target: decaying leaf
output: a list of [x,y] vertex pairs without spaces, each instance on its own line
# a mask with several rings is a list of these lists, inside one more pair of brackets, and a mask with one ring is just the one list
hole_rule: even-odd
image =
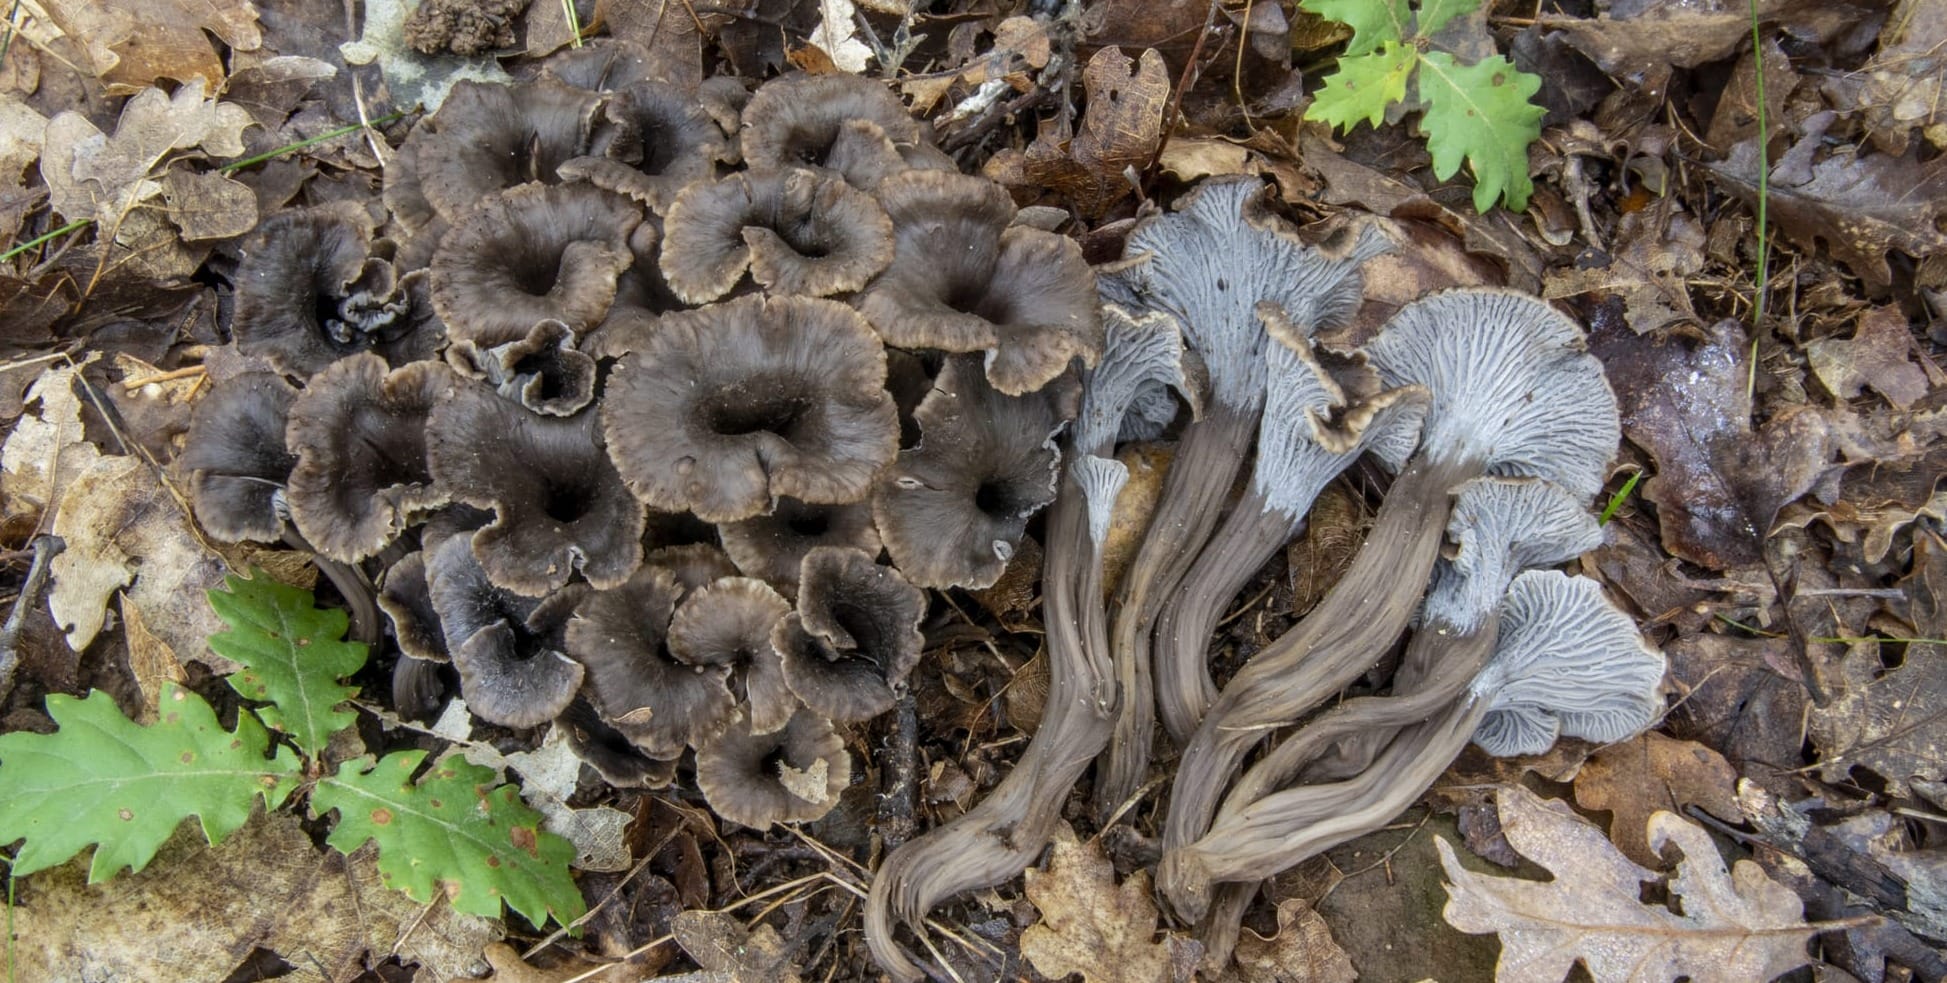
[[702,971],[670,979],[684,983],[796,983],[799,979],[789,950],[775,929],[767,923],[749,931],[732,915],[726,912],[690,910],[679,913],[672,921],[671,931],[685,952],[701,967]]
[[51,119],[45,131],[41,169],[55,211],[69,220],[91,219],[111,228],[125,215],[164,190],[155,171],[175,151],[198,151],[209,157],[234,157],[243,154],[242,129],[255,124],[245,109],[205,97],[206,87],[198,81],[184,84],[171,96],[152,88],[137,93],[125,105],[112,136],[104,133],[79,112],[64,112]]
[[199,78],[215,90],[226,77],[225,65],[205,31],[236,51],[256,51],[263,43],[257,10],[249,0],[148,0],[141,4],[108,3],[97,0],[47,0],[43,7],[66,34],[80,43],[94,73],[111,86],[111,92],[131,92],[164,77],[186,83]]
[[1630,860],[1650,867],[1660,861],[1645,835],[1649,815],[1659,809],[1678,813],[1691,804],[1732,823],[1741,817],[1735,794],[1737,773],[1719,753],[1694,741],[1681,741],[1653,731],[1625,743],[1606,747],[1593,754],[1576,775],[1574,786],[1575,801],[1584,809],[1611,812],[1610,837]]
[[368,0],[364,5],[363,33],[357,41],[344,43],[339,49],[346,62],[353,65],[379,64],[394,104],[403,107],[421,106],[429,113],[437,110],[454,84],[462,80],[505,83],[513,82],[491,54],[474,59],[426,56],[413,49],[404,37],[405,23],[414,5],[410,0]]
[[259,815],[217,847],[209,846],[187,825],[178,831],[147,870],[92,887],[86,884],[86,862],[75,862],[24,881],[14,917],[16,969],[20,979],[67,983],[95,980],[219,980],[227,978],[255,948],[265,948],[290,963],[289,983],[351,979],[373,962],[395,952],[407,963],[418,963],[427,979],[465,979],[486,943],[500,934],[493,921],[436,905],[428,908],[383,885],[370,849],[346,856],[318,851],[296,817],[285,811]]
[[1163,485],[1173,458],[1173,447],[1156,444],[1130,444],[1120,449],[1115,457],[1129,470],[1129,478],[1117,496],[1109,530],[1103,546],[1103,585],[1106,593],[1114,594],[1140,546],[1161,495]]
[[101,457],[99,450],[84,438],[79,413],[81,397],[73,385],[84,360],[80,365],[57,364],[41,373],[28,389],[23,402],[38,405],[38,411],[19,417],[0,451],[0,517],[11,523],[22,520],[32,523],[57,504],[59,494]]
[[809,35],[809,41],[826,53],[838,71],[856,74],[864,71],[872,54],[871,48],[857,38],[855,22],[856,9],[851,0],[818,0],[820,19]]
[[1943,69],[1947,67],[1947,0],[1901,0],[1880,35],[1878,51],[1867,63],[1855,70],[1831,75],[1822,83],[1822,92],[1838,106],[1856,111],[1877,148],[1886,153],[1904,153],[1913,130],[1918,129],[1934,147],[1947,147],[1947,91],[1943,91]]
[[1591,349],[1603,362],[1618,396],[1625,436],[1655,457],[1656,473],[1641,486],[1643,496],[1658,506],[1663,543],[1670,553],[1715,570],[1755,563],[1780,507],[1807,492],[1826,469],[1830,454],[1827,423],[1813,406],[1785,406],[1753,433],[1748,382],[1748,345],[1735,321],[1710,326],[1703,341],[1693,344],[1663,331],[1647,337],[1605,328],[1591,335]]
[[575,790],[582,763],[566,740],[566,732],[559,726],[554,727],[538,749],[506,755],[506,765],[522,776],[522,798],[544,816],[544,828],[567,839],[576,849],[575,868],[594,871],[619,871],[628,869],[632,858],[622,835],[631,819],[630,815],[605,805],[576,809],[566,803]]
[[1005,19],[994,27],[991,48],[975,55],[951,74],[928,73],[900,81],[900,87],[909,96],[914,113],[926,113],[955,86],[973,87],[978,92],[990,82],[1004,82],[1010,89],[1024,91],[1033,87],[1029,72],[1046,67],[1052,58],[1053,48],[1046,24],[1031,17],[1017,15]]
[[1087,983],[1129,983],[1172,979],[1172,940],[1156,939],[1158,913],[1153,903],[1148,872],[1139,870],[1117,886],[1113,867],[1097,842],[1081,843],[1067,825],[1058,825],[1047,869],[1026,871],[1024,892],[1043,917],[1021,933],[1020,952],[1041,973],[1057,980],[1079,972]]
[[1082,73],[1088,101],[1079,132],[1070,139],[1065,133],[1042,133],[1022,152],[1005,151],[995,154],[986,167],[986,173],[1005,184],[1054,190],[1085,215],[1098,216],[1133,189],[1124,171],[1147,166],[1161,139],[1163,115],[1169,98],[1170,82],[1163,56],[1152,48],[1133,61],[1115,47],[1106,47],[1095,53]]
[[1497,983],[1559,983],[1579,961],[1599,983],[1669,981],[1685,976],[1697,983],[1745,983],[1772,979],[1811,960],[1804,944],[1818,928],[1803,921],[1801,902],[1793,892],[1771,880],[1755,862],[1739,861],[1727,871],[1706,830],[1670,812],[1657,812],[1649,818],[1649,841],[1656,852],[1673,845],[1683,854],[1666,884],[1681,912],[1642,901],[1641,885],[1661,876],[1628,860],[1591,825],[1559,802],[1542,800],[1522,786],[1505,786],[1496,793],[1502,829],[1515,849],[1554,875],[1548,883],[1484,875],[1467,870],[1444,839],[1436,840],[1450,885],[1445,919],[1464,933],[1498,933],[1503,947],[1496,973]]
[[1666,647],[1679,698],[1672,714],[1673,722],[1726,756],[1729,761],[1747,773],[1756,765],[1786,771],[1797,767],[1805,737],[1803,722],[1808,701],[1805,688],[1795,673],[1795,658],[1789,638],[1734,638],[1717,634],[1700,633],[1683,636]]
[[1787,21],[1800,40],[1814,41],[1855,25],[1870,12],[1850,3],[1821,0],[1759,0],[1749,9],[1743,4],[1652,2],[1619,5],[1615,14],[1589,18],[1548,15],[1537,20],[1541,28],[1562,31],[1574,46],[1613,76],[1628,76],[1672,67],[1690,68],[1727,58],[1751,38],[1753,16],[1763,25]]
[[1885,778],[1890,794],[1907,796],[1912,779],[1939,780],[1947,776],[1947,652],[1939,645],[1907,645],[1903,663],[1890,671],[1882,665],[1879,642],[1868,639],[1851,644],[1840,666],[1842,685],[1828,706],[1812,708],[1809,732],[1820,752],[1820,774],[1829,781],[1845,781],[1851,767],[1863,767]]
[[1825,388],[1841,399],[1855,399],[1865,387],[1870,387],[1903,411],[1928,393],[1927,375],[1910,357],[1915,343],[1906,318],[1895,305],[1871,309],[1860,318],[1854,337],[1847,339],[1832,338],[1815,340],[1806,346],[1807,361]]
[[[1874,152],[1837,153],[1815,160],[1824,145],[1823,130],[1833,122],[1829,110],[1804,123],[1805,137],[1776,161],[1769,180],[1768,205],[1770,220],[1809,252],[1816,252],[1821,241],[1860,278],[1881,287],[1891,284],[1892,276],[1886,253],[1896,249],[1919,259],[1947,249],[1947,236],[1936,224],[1947,211],[1947,160],[1937,158],[1923,162],[1913,154],[1894,155]],[[1721,164],[1706,165],[1724,182],[1724,187],[1755,207],[1758,195],[1758,150],[1755,140],[1738,144]]]
[[1246,928],[1241,934],[1234,955],[1239,980],[1243,983],[1351,983],[1359,977],[1348,956],[1334,939],[1324,919],[1302,899],[1288,899],[1277,906],[1277,935],[1268,939]]
[[1625,215],[1618,226],[1618,249],[1606,267],[1570,267],[1551,271],[1544,280],[1544,296],[1551,299],[1591,293],[1618,294],[1624,301],[1626,322],[1640,335],[1678,323],[1695,323],[1697,319],[1689,294],[1686,278],[1704,268],[1705,229],[1694,217],[1654,207]]

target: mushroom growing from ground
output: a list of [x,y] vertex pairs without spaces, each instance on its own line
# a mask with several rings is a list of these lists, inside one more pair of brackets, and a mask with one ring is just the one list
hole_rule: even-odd
[[285,444],[297,458],[285,491],[293,523],[318,554],[347,564],[374,555],[419,516],[447,502],[447,494],[434,483],[426,459],[426,420],[429,413],[453,391],[460,379],[443,363],[415,362],[389,372],[382,358],[368,353],[345,358],[314,376],[292,405]]
[[921,932],[927,911],[948,896],[1006,881],[1035,860],[1051,838],[1067,792],[1109,740],[1117,697],[1114,667],[1107,646],[1107,617],[1103,600],[1101,552],[1115,498],[1128,473],[1117,461],[1101,456],[1111,451],[1125,413],[1146,385],[1156,382],[1185,388],[1182,342],[1174,319],[1163,313],[1133,315],[1115,307],[1103,311],[1107,341],[1100,363],[1084,376],[1080,412],[1069,436],[1061,493],[1047,514],[1042,589],[1050,683],[1041,719],[1023,756],[990,794],[966,813],[893,850],[880,865],[868,898],[864,931],[875,961],[897,980],[918,980],[924,973],[894,940],[894,918]]
[[667,643],[671,653],[691,666],[727,666],[730,670],[729,683],[744,712],[749,731],[764,735],[786,725],[799,703],[787,684],[779,654],[771,644],[775,627],[790,613],[791,605],[767,584],[749,577],[723,577],[690,593],[678,606],[671,621]]
[[821,547],[847,547],[877,556],[882,542],[875,526],[870,505],[866,502],[838,505],[817,505],[781,496],[770,513],[718,526],[723,548],[743,574],[763,580],[788,595],[796,594],[803,560],[811,550]]
[[426,563],[426,579],[453,664],[460,674],[462,696],[476,717],[511,727],[534,727],[563,712],[581,686],[583,667],[562,654],[563,629],[586,587],[580,586],[542,598],[525,597],[494,585],[474,558],[465,537],[454,536],[443,541]]
[[527,182],[556,182],[558,165],[586,152],[601,96],[547,77],[516,86],[462,80],[454,85],[438,111],[417,127],[407,141],[413,152],[415,187],[447,222],[459,225],[475,207],[505,190]]
[[902,166],[900,148],[916,146],[920,139],[920,126],[884,84],[845,73],[814,75],[792,73],[769,81],[757,89],[742,113],[741,151],[751,170],[809,166],[832,169],[855,187],[870,189],[890,171]]
[[1587,353],[1580,327],[1538,299],[1511,291],[1457,288],[1403,306],[1365,350],[1386,385],[1424,385],[1432,394],[1418,452],[1392,485],[1353,564],[1308,616],[1245,663],[1217,697],[1183,753],[1164,830],[1166,850],[1190,843],[1205,831],[1223,789],[1248,751],[1273,728],[1294,722],[1376,663],[1393,644],[1418,608],[1449,522],[1453,489],[1486,473],[1546,478],[1584,500],[1598,491],[1621,435],[1615,400],[1598,362]]
[[780,495],[825,505],[860,501],[897,451],[897,420],[885,389],[884,348],[856,312],[836,302],[809,298],[748,296],[694,311],[670,314],[638,350],[623,358],[609,379],[601,413],[610,456],[633,492],[654,509],[690,512],[709,522],[735,521],[768,512]]
[[714,177],[716,163],[727,156],[726,136],[690,91],[659,79],[637,81],[610,95],[602,110],[602,121],[593,141],[600,155],[580,157],[566,162],[558,169],[563,178],[583,178],[600,187],[626,195],[663,214],[683,187]]
[[571,416],[588,406],[595,398],[597,368],[594,358],[576,349],[574,331],[560,320],[546,319],[536,324],[526,337],[484,349],[469,339],[456,342],[446,352],[447,361],[462,373],[484,381],[502,396],[535,413],[556,416]]
[[876,201],[833,174],[802,168],[737,173],[717,182],[693,184],[677,195],[668,212],[661,262],[664,278],[676,296],[691,304],[716,300],[733,290],[747,268],[753,281],[774,293],[821,296],[858,290],[892,260],[892,222]]
[[1002,575],[1032,516],[1055,499],[1060,458],[1058,436],[1075,413],[1075,387],[1055,382],[1023,397],[999,394],[985,379],[975,356],[951,357],[914,415],[922,435],[918,447],[901,452],[873,495],[873,511],[879,533],[896,565],[911,582],[928,588],[989,587]]
[[1202,415],[1184,428],[1147,533],[1118,592],[1118,607],[1111,643],[1124,696],[1114,737],[1096,790],[1098,813],[1113,810],[1146,781],[1155,709],[1150,642],[1157,618],[1214,529],[1257,430],[1265,396],[1267,338],[1258,305],[1269,304],[1305,334],[1349,322],[1362,293],[1358,265],[1392,245],[1374,226],[1364,225],[1321,248],[1308,247],[1266,205],[1267,188],[1255,179],[1205,182],[1175,212],[1148,220],[1128,240],[1123,265],[1101,278],[1102,297],[1133,308],[1167,311],[1183,325],[1185,342],[1209,375]]
[[669,629],[682,588],[670,570],[646,564],[618,588],[589,592],[566,627],[566,652],[587,668],[588,697],[604,719],[653,758],[677,757],[685,747],[699,747],[728,726],[736,704],[726,682],[732,667],[726,663],[692,665],[678,659],[667,647]]
[[780,620],[770,636],[771,647],[780,655],[785,680],[793,693],[815,712],[839,722],[864,721],[887,711],[906,689],[906,679],[919,660],[924,641],[918,627],[926,612],[927,596],[893,568],[876,564],[872,555],[856,549],[820,547],[805,554],[797,609]]
[[716,815],[762,831],[779,822],[804,822],[821,818],[836,805],[851,776],[851,760],[832,724],[808,710],[800,710],[782,727],[768,734],[753,734],[746,718],[739,714],[722,733],[697,752],[697,784]]
[[276,373],[246,372],[223,381],[195,405],[183,451],[176,465],[190,474],[190,498],[196,519],[214,538],[226,542],[279,542],[284,534],[285,521],[281,514],[282,492],[297,458],[287,450],[285,438],[290,409],[298,393]]
[[893,223],[895,247],[891,264],[857,297],[859,308],[888,344],[910,349],[933,348],[955,353],[986,352],[985,374],[997,390],[1013,396],[1039,389],[1065,371],[1074,357],[1092,365],[1102,345],[1093,277],[1074,239],[1010,224],[1016,209],[1004,189],[987,179],[938,170],[911,170],[886,179],[876,193]]
[[623,197],[584,185],[556,186],[532,184],[516,187],[485,199],[441,241],[432,265],[432,301],[454,336],[488,348],[525,338],[538,322],[554,318],[579,333],[601,322],[616,297],[618,278],[636,260],[629,241],[643,218],[640,208]]
[[641,563],[645,512],[612,466],[603,448],[597,415],[589,412],[566,418],[538,415],[477,383],[462,384],[430,414],[425,438],[430,472],[452,500],[495,512],[495,520],[469,537],[473,551],[495,584],[536,596],[561,588],[578,571],[596,588],[618,587]]

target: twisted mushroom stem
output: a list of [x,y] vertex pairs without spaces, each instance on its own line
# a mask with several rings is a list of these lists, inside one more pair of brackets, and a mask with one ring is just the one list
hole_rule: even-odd
[[1101,699],[1106,682],[1106,617],[1102,603],[1100,552],[1089,539],[1085,497],[1072,481],[1064,479],[1064,489],[1049,513],[1043,597],[1051,682],[1042,720],[1018,764],[985,799],[957,819],[895,849],[883,861],[871,887],[864,917],[868,947],[881,967],[901,982],[920,979],[924,971],[895,943],[894,915],[918,933],[929,910],[948,896],[1006,881],[1034,862],[1051,838],[1067,793],[1108,741],[1112,722]]
[[1251,658],[1222,691],[1186,747],[1175,778],[1164,838],[1165,851],[1185,847],[1205,834],[1224,788],[1248,752],[1273,729],[1295,722],[1358,677],[1381,658],[1406,627],[1421,598],[1438,555],[1451,504],[1450,490],[1481,471],[1474,461],[1416,458],[1401,474],[1380,509],[1367,539],[1342,579],[1299,624]]
[[1153,634],[1152,664],[1157,708],[1166,732],[1179,746],[1187,744],[1218,692],[1208,666],[1208,648],[1227,607],[1257,572],[1303,525],[1303,521],[1267,507],[1263,495],[1254,487],[1246,491],[1205,546],[1163,608]]
[[382,637],[381,621],[376,602],[376,591],[369,577],[357,566],[330,559],[316,552],[316,548],[290,524],[286,524],[283,536],[284,542],[293,548],[312,553],[314,563],[322,574],[330,581],[347,603],[350,619],[350,638],[368,645],[376,645]]
[[1168,599],[1208,542],[1257,431],[1259,410],[1214,403],[1205,417],[1185,428],[1145,537],[1118,593],[1111,645],[1122,700],[1110,744],[1097,778],[1095,805],[1099,817],[1110,815],[1140,787],[1147,776],[1156,712],[1151,649],[1152,633]]

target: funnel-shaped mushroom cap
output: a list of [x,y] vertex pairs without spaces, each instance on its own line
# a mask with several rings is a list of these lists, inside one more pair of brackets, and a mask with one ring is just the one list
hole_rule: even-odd
[[395,637],[402,651],[409,657],[432,662],[446,662],[449,658],[442,624],[437,610],[433,603],[425,565],[425,552],[415,550],[388,567],[375,602],[393,624]]
[[729,556],[722,549],[707,543],[691,543],[682,545],[662,547],[647,554],[644,563],[665,569],[674,576],[678,591],[677,604],[689,594],[721,579],[738,575],[739,571]]
[[426,461],[426,419],[432,408],[454,390],[460,380],[448,367],[436,362],[414,362],[388,373],[383,359],[368,353],[346,358],[314,376],[292,406],[285,442],[297,459],[286,488],[286,498],[295,527],[320,554],[340,562],[355,562],[376,553],[422,513],[445,503],[447,494],[435,485]]
[[798,609],[779,622],[771,641],[783,660],[785,677],[792,690],[812,709],[837,721],[860,721],[885,713],[905,690],[908,676],[920,657],[923,639],[917,627],[926,610],[926,596],[891,568],[874,563],[871,555],[857,550],[821,546],[807,554],[802,568]]
[[344,356],[371,350],[395,365],[430,357],[442,340],[442,329],[427,302],[400,283],[391,264],[371,256],[373,222],[363,205],[342,201],[331,205],[281,212],[266,219],[244,245],[238,270],[234,329],[239,352],[267,357],[280,371],[306,378]]
[[857,299],[861,310],[889,344],[906,348],[934,348],[952,352],[987,352],[986,374],[995,387],[1010,396],[1035,391],[1061,374],[1076,356],[1093,365],[1103,345],[1094,278],[1074,239],[1030,228],[1008,226],[1016,210],[1004,189],[987,179],[938,170],[911,170],[885,179],[876,194],[893,222],[896,246],[892,263]]
[[692,94],[659,79],[635,83],[610,97],[602,111],[606,124],[600,127],[594,141],[602,154],[569,160],[559,168],[562,177],[585,179],[608,190],[626,195],[662,214],[682,188],[714,176],[716,162],[728,155],[724,133]]
[[872,140],[883,139],[895,145],[915,143],[919,138],[918,125],[883,83],[844,73],[818,75],[791,74],[771,80],[758,88],[742,112],[741,151],[751,170],[804,166],[835,168],[857,187],[870,187],[881,159],[869,152]]
[[1307,246],[1264,205],[1268,188],[1254,178],[1203,182],[1175,212],[1148,219],[1126,242],[1126,263],[1102,278],[1102,298],[1127,307],[1168,311],[1179,320],[1187,343],[1207,365],[1212,399],[1227,407],[1254,409],[1263,397],[1265,334],[1256,310],[1259,302],[1269,302],[1287,312],[1294,323],[1321,330],[1348,322],[1355,312],[1363,289],[1357,266],[1393,246],[1375,225],[1363,224],[1320,247]]
[[923,434],[919,447],[901,453],[873,496],[873,513],[881,536],[896,565],[916,585],[935,588],[991,586],[1006,568],[1031,516],[1055,499],[1059,459],[1058,437],[1073,413],[1075,386],[1058,384],[1018,398],[1002,395],[989,385],[972,357],[951,358],[915,415]]
[[1544,478],[1584,501],[1598,492],[1621,437],[1617,405],[1599,362],[1587,352],[1581,328],[1541,299],[1509,290],[1467,288],[1439,292],[1402,307],[1365,350],[1387,385],[1423,384],[1433,395],[1421,443],[1430,458],[1475,462],[1490,474]]
[[719,182],[693,184],[676,195],[668,214],[660,267],[672,292],[690,304],[721,298],[735,286],[747,267],[754,281],[775,293],[820,296],[860,289],[892,260],[892,222],[874,199],[832,174],[801,168],[735,174]]
[[693,592],[677,608],[670,627],[668,645],[673,655],[692,666],[730,666],[732,690],[741,690],[752,732],[766,734],[785,726],[799,703],[784,680],[779,657],[771,642],[773,629],[791,609],[787,601],[764,582],[744,577],[728,577]]
[[606,782],[617,787],[655,789],[664,788],[672,781],[680,756],[660,758],[649,755],[633,744],[625,734],[604,722],[586,698],[576,697],[556,720],[556,726],[562,728],[569,746],[582,761],[595,769]]
[[419,151],[425,142],[433,138],[433,128],[423,123],[413,129],[391,159],[384,163],[382,201],[392,217],[413,240],[413,251],[430,253],[430,248],[418,242],[423,232],[435,238],[450,227],[424,195],[419,168]]
[[726,550],[743,574],[763,580],[788,594],[795,593],[803,557],[815,547],[826,546],[855,548],[876,556],[882,544],[868,502],[839,505],[815,505],[787,497],[779,499],[772,513],[722,525],[719,530]]
[[[1429,399],[1425,388],[1412,385],[1380,390],[1368,396],[1352,394],[1318,361],[1309,332],[1301,331],[1267,301],[1262,310],[1272,340],[1266,355],[1266,394],[1260,428],[1253,485],[1268,507],[1294,522],[1305,516],[1324,487],[1368,449],[1391,469],[1400,470],[1415,448]],[[1355,362],[1347,372],[1372,375],[1361,362]]]
[[615,299],[618,278],[634,260],[628,241],[643,217],[639,207],[623,197],[584,185],[553,187],[535,184],[516,187],[485,200],[442,240],[432,265],[432,300],[453,337],[490,347],[525,338],[537,322],[556,318],[579,332],[600,322]]
[[562,654],[563,627],[585,588],[561,592],[539,600],[520,596],[493,585],[475,561],[463,537],[451,537],[427,560],[426,579],[430,595],[445,632],[448,651],[460,676],[462,696],[474,713],[483,719],[511,727],[534,727],[564,710],[582,683],[583,668]]
[[727,725],[735,707],[726,683],[730,665],[694,666],[677,660],[667,647],[668,632],[680,589],[673,574],[659,567],[644,566],[618,589],[592,592],[584,599],[566,629],[567,652],[587,668],[588,695],[604,719],[653,757],[674,757],[686,746],[698,747]]
[[517,86],[463,81],[454,86],[438,112],[420,125],[433,131],[420,140],[417,152],[420,191],[445,219],[459,224],[474,207],[502,191],[527,182],[555,182],[559,164],[586,153],[595,113],[602,100],[598,94],[543,77]]
[[190,498],[197,521],[216,539],[227,542],[249,541],[274,542],[282,538],[284,522],[279,513],[280,494],[297,458],[286,450],[285,437],[290,409],[298,394],[282,378],[271,372],[246,372],[223,381],[193,407],[186,443],[177,465],[191,473]]
[[468,376],[483,380],[499,394],[533,412],[553,416],[569,416],[586,407],[595,398],[596,360],[576,349],[574,332],[563,322],[551,319],[541,321],[522,339],[484,349],[471,340],[459,340],[445,353],[449,364]]
[[1489,477],[1474,479],[1459,487],[1447,534],[1457,546],[1452,556],[1439,564],[1422,613],[1422,621],[1468,632],[1475,630],[1505,594],[1513,578],[1526,569],[1563,563],[1602,544],[1602,532],[1596,518],[1580,501],[1559,486],[1541,479]]
[[671,314],[639,350],[622,359],[610,379],[601,414],[610,453],[629,487],[650,506],[667,511],[689,510],[709,522],[733,521],[768,512],[777,496],[789,496],[816,503],[856,502],[866,496],[875,477],[897,452],[897,422],[893,404],[883,388],[886,362],[882,345],[857,313],[836,302],[807,298],[750,296],[694,311]]
[[1490,710],[1474,735],[1474,741],[1491,754],[1506,756],[1543,753],[1562,735],[1603,743],[1620,741],[1654,723],[1663,705],[1658,689],[1666,668],[1664,657],[1643,639],[1630,619],[1605,600],[1596,581],[1552,571],[1529,571],[1515,578],[1504,601],[1495,655],[1470,687],[1472,698],[1489,701]]
[[697,783],[711,809],[720,817],[760,830],[779,822],[807,822],[823,817],[834,807],[851,778],[851,760],[831,722],[801,709],[786,726],[770,734],[754,734],[742,714],[719,736],[697,752]]
[[643,45],[626,39],[599,37],[587,40],[579,46],[563,49],[548,57],[541,66],[541,76],[557,80],[574,88],[601,93],[613,92],[647,80],[653,73],[652,57]]
[[645,512],[614,470],[603,448],[597,417],[592,412],[567,419],[537,415],[477,384],[467,384],[432,412],[427,427],[427,450],[431,473],[454,500],[496,511],[496,521],[472,535],[472,548],[494,583],[535,596],[562,587],[577,569],[597,588],[619,586],[641,563]]
[[1080,408],[1075,427],[1074,447],[1093,453],[1113,447],[1127,418],[1149,393],[1167,403],[1166,425],[1176,412],[1175,390],[1194,403],[1196,394],[1190,386],[1183,365],[1184,347],[1180,328],[1174,317],[1162,311],[1135,311],[1107,303],[1100,309],[1105,332],[1105,348],[1098,364],[1084,372]]

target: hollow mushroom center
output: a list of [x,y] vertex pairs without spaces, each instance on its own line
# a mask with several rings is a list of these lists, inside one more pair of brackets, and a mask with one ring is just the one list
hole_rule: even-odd
[[785,158],[808,166],[823,167],[828,159],[836,134],[827,128],[798,127],[792,130],[784,143]]
[[529,252],[516,260],[509,271],[514,283],[522,292],[535,296],[547,296],[553,291],[559,279],[559,258]]
[[829,515],[822,511],[802,513],[791,517],[786,521],[787,528],[794,534],[808,538],[817,538],[826,535],[830,529]]
[[809,217],[792,220],[779,219],[772,230],[799,255],[809,259],[825,258],[832,253],[831,237],[825,234],[825,225]]
[[549,480],[544,486],[542,500],[542,511],[551,519],[564,524],[574,523],[587,515],[592,508],[596,499],[595,489],[587,482],[575,480],[563,481]]
[[369,408],[361,408],[349,424],[353,437],[351,470],[362,470],[369,474],[374,488],[430,484],[433,480],[426,463],[423,430],[399,426],[400,422],[391,415]]
[[973,504],[984,514],[998,520],[1011,520],[1040,504],[1017,488],[1014,482],[999,478],[990,478],[976,487]]
[[855,602],[841,600],[834,603],[831,610],[833,620],[855,641],[856,649],[846,654],[828,649],[828,654],[842,658],[862,658],[877,663],[879,654],[886,647],[879,619],[874,617],[871,609]]
[[753,377],[719,389],[701,401],[699,407],[700,422],[708,431],[722,436],[731,437],[767,432],[791,441],[805,432],[815,413],[815,401],[805,395],[796,380],[780,377]]
[[542,352],[519,359],[512,365],[512,374],[516,376],[531,376],[539,380],[538,390],[534,395],[541,401],[560,399],[567,395],[570,389],[563,361],[552,352]]

